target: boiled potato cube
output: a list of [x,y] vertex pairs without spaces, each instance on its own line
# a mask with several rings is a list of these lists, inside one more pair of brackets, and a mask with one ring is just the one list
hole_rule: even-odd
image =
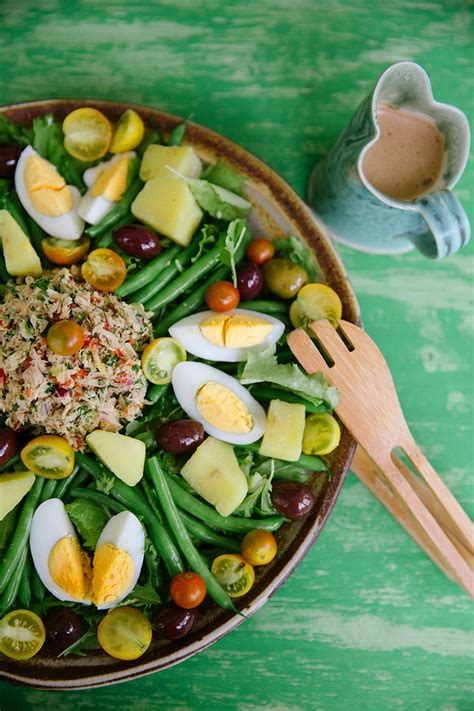
[[140,169],[140,177],[144,182],[156,177],[169,176],[170,172],[166,166],[170,167],[187,177],[193,178],[197,178],[201,175],[202,165],[200,160],[192,148],[187,146],[164,146],[156,144],[151,144],[145,151]]
[[22,471],[3,474],[0,474],[0,521],[2,521],[9,512],[19,503],[32,487],[36,477],[31,471]]
[[12,276],[32,276],[36,277],[42,275],[42,268],[40,260],[29,239],[18,224],[7,210],[2,209],[0,212],[0,237],[2,244],[7,272]]
[[202,218],[203,214],[186,183],[180,178],[170,173],[169,175],[148,180],[132,204],[131,211],[136,218],[172,240],[183,247],[188,245]]
[[209,436],[196,450],[181,470],[181,474],[188,483],[200,496],[213,505],[222,516],[228,516],[240,505],[247,495],[248,488],[246,478],[240,468],[232,446]]
[[302,453],[302,443],[305,424],[305,409],[304,405],[288,403],[280,400],[272,400],[268,410],[265,430],[259,452],[263,456],[289,461],[297,461]]
[[135,486],[141,479],[143,475],[146,452],[146,446],[142,441],[118,433],[101,430],[96,430],[85,437],[88,445],[102,463],[112,471],[116,476],[129,486]]

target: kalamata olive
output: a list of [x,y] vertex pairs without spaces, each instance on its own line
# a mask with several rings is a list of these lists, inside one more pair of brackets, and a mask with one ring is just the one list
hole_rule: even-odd
[[5,466],[17,452],[19,447],[19,437],[18,433],[6,427],[2,427],[0,430],[0,467]]
[[290,519],[296,519],[304,516],[310,512],[314,505],[314,499],[310,490],[306,485],[293,481],[278,481],[274,483],[271,496],[272,501],[275,507],[281,514]]
[[161,244],[159,238],[149,229],[141,225],[124,225],[114,230],[113,236],[116,243],[125,253],[138,258],[150,259],[156,257],[161,251]]
[[290,299],[295,297],[300,289],[308,282],[308,275],[303,266],[287,259],[276,258],[266,262],[263,266],[263,271],[267,288],[276,295],[284,299]]
[[264,284],[263,274],[260,268],[255,264],[249,262],[240,264],[237,268],[237,285],[242,301],[249,300],[256,298],[260,293]]
[[12,143],[7,143],[3,144],[0,144],[0,178],[9,178],[13,177],[18,159],[21,153],[21,148],[18,144]]
[[158,634],[169,640],[180,639],[189,633],[196,622],[198,614],[196,609],[185,609],[178,607],[174,602],[169,602],[162,606],[155,617],[155,626]]
[[196,449],[199,444],[203,441],[204,435],[203,425],[193,420],[185,419],[180,420],[169,421],[162,424],[158,429],[156,435],[156,439],[158,444],[164,451],[176,454],[190,453]]
[[47,640],[51,643],[52,646],[58,650],[63,650],[78,640],[81,636],[82,630],[81,619],[75,612],[68,608],[64,607],[55,607],[49,611],[44,622],[45,626]]

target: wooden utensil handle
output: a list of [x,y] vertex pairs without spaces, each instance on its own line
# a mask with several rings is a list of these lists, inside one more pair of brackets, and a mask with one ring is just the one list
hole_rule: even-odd
[[[351,465],[351,469],[361,481],[385,507],[405,530],[418,544],[448,578],[457,583],[450,571],[446,568],[437,551],[421,526],[385,482],[381,471],[359,444]],[[468,551],[454,539],[450,539],[471,568],[474,561]],[[408,480],[413,476],[409,469],[402,463],[398,461],[397,465]]]
[[[472,554],[474,554],[474,526],[467,514],[434,469],[415,441],[411,436],[403,448],[410,460],[421,476],[423,481],[431,494],[430,499],[431,503],[429,507],[445,530],[461,544]],[[424,499],[421,482],[417,480],[415,476],[411,475],[412,482],[417,489],[420,497]]]
[[382,456],[378,450],[373,456],[371,452],[368,453],[382,472],[384,480],[392,491],[395,497],[399,499],[401,504],[407,508],[417,520],[419,524],[424,531],[430,545],[438,551],[438,557],[444,569],[448,571],[450,577],[457,581],[460,586],[472,597],[474,597],[474,575],[472,569],[418,495],[401,473],[389,454]]

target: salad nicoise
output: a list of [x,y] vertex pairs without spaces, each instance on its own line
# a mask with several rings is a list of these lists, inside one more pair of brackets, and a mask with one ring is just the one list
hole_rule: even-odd
[[96,108],[85,107],[72,111],[61,123],[52,115],[36,116],[31,127],[20,126],[0,115],[0,653],[19,661],[33,657],[45,644],[61,656],[100,648],[117,659],[134,660],[146,652],[154,636],[177,640],[192,631],[204,599],[235,612],[264,567],[278,555],[279,528],[288,520],[306,516],[313,507],[312,476],[328,469],[324,460],[339,444],[340,427],[331,413],[339,394],[319,375],[307,375],[297,366],[286,343],[286,332],[325,317],[335,324],[343,312],[338,294],[320,282],[312,252],[295,236],[252,235],[247,219],[252,207],[245,195],[244,179],[222,161],[206,166],[192,147],[184,144],[186,125],[181,124],[164,140],[156,126],[146,126],[139,113],[129,108],[115,125]]

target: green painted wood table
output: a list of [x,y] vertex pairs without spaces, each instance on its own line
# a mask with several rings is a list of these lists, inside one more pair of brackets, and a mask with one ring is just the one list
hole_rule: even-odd
[[[382,69],[395,60],[410,58],[422,64],[431,76],[436,97],[474,114],[474,74],[472,3],[459,0],[271,0],[222,2],[218,0],[165,0],[139,3],[128,0],[5,0],[0,3],[0,74],[2,103],[55,96],[100,97],[149,104],[196,120],[239,142],[269,163],[303,195],[308,171],[332,143]],[[425,709],[431,711],[466,711],[474,706],[472,691],[472,609],[466,596],[447,581],[357,480],[350,475],[328,525],[301,567],[259,613],[206,652],[164,673],[119,686],[84,692],[48,694],[1,685],[0,709],[141,709],[207,709],[254,711]],[[433,263],[414,253],[398,257],[381,257],[340,249],[359,298],[367,331],[378,341],[392,369],[409,424],[430,459],[469,513],[473,512],[471,471],[473,460],[473,244],[445,263]],[[457,189],[474,222],[473,163]]]

